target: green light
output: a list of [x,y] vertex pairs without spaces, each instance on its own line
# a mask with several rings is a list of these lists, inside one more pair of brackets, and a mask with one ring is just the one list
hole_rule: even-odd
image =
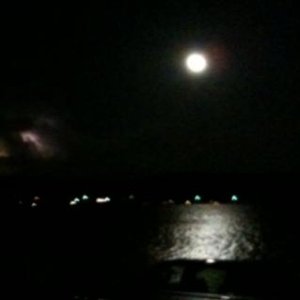
[[237,202],[239,199],[237,195],[232,195],[231,200],[233,202]]
[[194,199],[196,202],[200,202],[202,199],[200,195],[196,195],[194,198]]
[[82,198],[82,200],[88,200],[90,198],[86,195],[83,195]]

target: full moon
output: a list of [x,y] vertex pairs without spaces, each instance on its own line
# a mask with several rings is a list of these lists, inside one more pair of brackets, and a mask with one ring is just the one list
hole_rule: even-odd
[[188,70],[193,73],[202,73],[207,67],[207,61],[204,55],[203,55],[199,53],[193,53],[189,55],[188,55],[185,62]]

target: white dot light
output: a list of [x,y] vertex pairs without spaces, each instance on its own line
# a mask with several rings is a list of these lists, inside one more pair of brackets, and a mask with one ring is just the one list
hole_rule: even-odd
[[207,264],[211,264],[215,263],[215,259],[211,258],[208,258],[206,261]]
[[96,203],[107,203],[111,201],[111,199],[109,197],[101,198],[100,197],[96,199]]

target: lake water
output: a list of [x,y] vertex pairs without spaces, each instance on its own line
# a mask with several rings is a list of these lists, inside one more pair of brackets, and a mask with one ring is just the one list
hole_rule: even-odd
[[296,210],[289,211],[285,208],[261,210],[246,205],[234,204],[203,204],[199,205],[172,205],[125,207],[112,207],[78,208],[61,211],[42,209],[22,211],[12,216],[11,221],[17,225],[14,234],[10,233],[8,237],[10,268],[13,278],[19,277],[21,282],[29,282],[42,287],[55,286],[59,288],[85,286],[89,289],[97,288],[100,282],[109,276],[115,280],[133,275],[135,269],[140,269],[144,266],[163,260],[180,259],[249,260],[266,259],[293,260],[298,259],[299,247],[296,242],[298,237],[298,220]]

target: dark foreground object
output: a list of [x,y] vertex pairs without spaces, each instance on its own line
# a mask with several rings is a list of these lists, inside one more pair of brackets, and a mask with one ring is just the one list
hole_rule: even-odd
[[257,299],[290,299],[290,297],[295,297],[300,273],[295,264],[291,265],[275,262],[261,263],[263,262],[216,262],[208,261],[208,262],[189,260],[175,260],[162,263],[153,268],[146,282],[145,287],[148,283],[149,288],[144,290],[152,290],[148,296],[152,299]]

